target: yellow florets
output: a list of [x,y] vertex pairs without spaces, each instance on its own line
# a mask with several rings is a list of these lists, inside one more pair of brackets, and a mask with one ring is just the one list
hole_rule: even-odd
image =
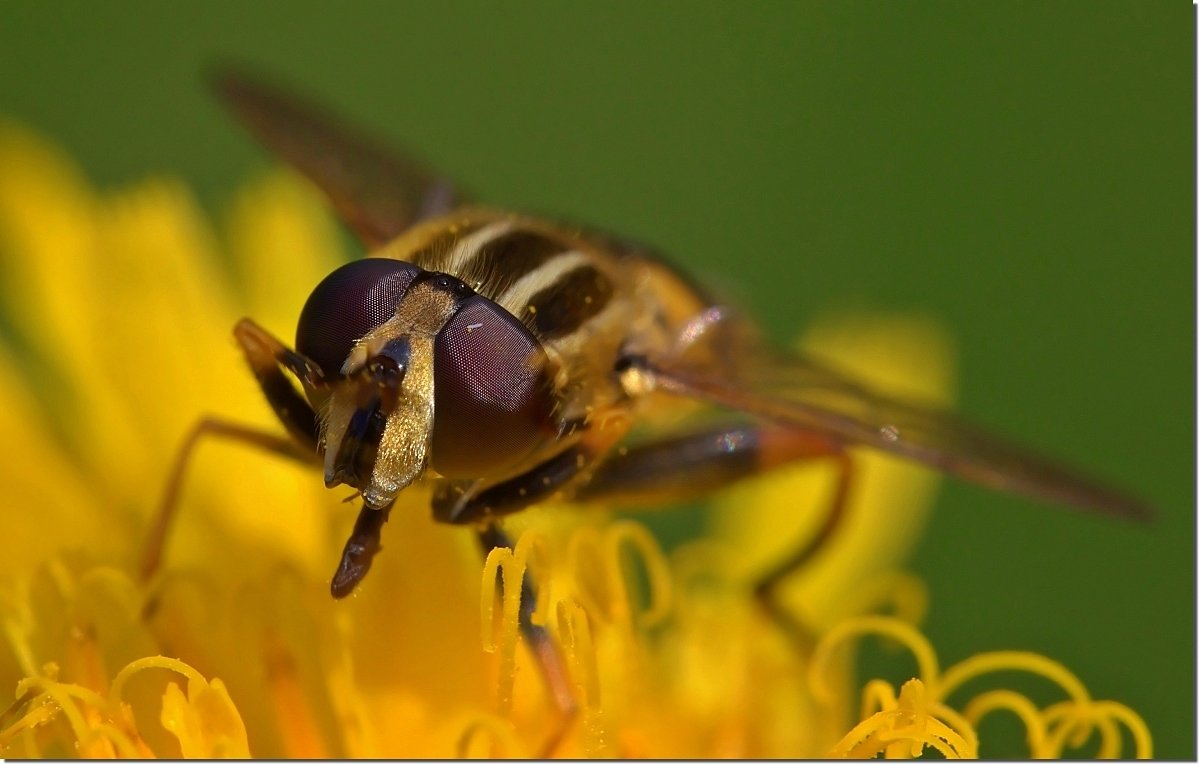
[[[306,187],[277,175],[244,191],[223,229],[239,278],[222,270],[217,233],[178,183],[148,183],[117,195],[98,195],[56,150],[20,128],[0,123],[0,240],[4,321],[21,343],[0,339],[0,483],[8,513],[0,569],[0,684],[16,691],[0,718],[0,757],[669,757],[673,758],[862,756],[979,755],[978,723],[993,712],[1010,712],[1024,723],[1032,756],[1062,756],[1098,740],[1097,754],[1151,756],[1150,736],[1137,714],[1114,702],[1093,700],[1076,678],[1056,662],[1020,652],[983,653],[941,672],[933,649],[916,628],[927,607],[923,585],[894,568],[918,534],[935,478],[911,467],[863,455],[844,530],[780,591],[782,612],[812,634],[804,646],[772,619],[754,595],[754,577],[805,537],[830,484],[819,468],[797,468],[723,494],[711,528],[667,555],[644,527],[597,512],[536,510],[516,519],[527,527],[512,550],[497,549],[481,564],[470,532],[434,524],[419,490],[407,491],[391,514],[372,575],[352,598],[330,600],[327,575],[353,516],[310,471],[272,457],[215,444],[198,451],[168,557],[155,579],[140,582],[134,566],[174,450],[197,417],[207,413],[278,429],[227,335],[242,310],[281,332],[293,323],[308,290],[341,259],[334,230]],[[948,354],[928,322],[891,319],[833,323],[811,341],[935,395],[948,389]],[[857,681],[849,645],[870,634],[905,645],[918,667],[908,682]],[[1063,697],[1044,706],[1007,689],[985,690],[961,702],[964,683],[1014,670],[1049,678]],[[518,626],[526,573],[537,588],[531,622],[549,636],[543,645],[529,645]]]

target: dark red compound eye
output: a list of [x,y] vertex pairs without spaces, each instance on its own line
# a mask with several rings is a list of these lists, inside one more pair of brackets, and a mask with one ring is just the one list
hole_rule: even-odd
[[468,298],[436,337],[434,350],[435,410],[430,460],[435,471],[452,478],[497,477],[523,459],[552,434],[553,392],[548,382],[545,353],[537,339],[516,318],[491,301],[478,295]]
[[328,379],[338,376],[354,343],[370,331],[393,316],[397,303],[421,269],[407,262],[381,258],[369,258],[342,265],[320,282],[310,295],[301,313],[296,334],[296,350],[316,363]]

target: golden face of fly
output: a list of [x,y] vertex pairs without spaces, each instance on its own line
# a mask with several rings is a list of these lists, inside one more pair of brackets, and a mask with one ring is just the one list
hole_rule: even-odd
[[[441,477],[475,477],[500,474],[526,457],[552,432],[553,391],[546,376],[546,356],[538,340],[507,312],[450,275],[428,272],[401,260],[367,259],[338,268],[314,290],[301,314],[297,332],[296,350],[320,367],[324,383],[307,389],[311,404],[319,414],[326,486],[345,484],[359,489],[368,507],[383,508],[430,467]],[[480,440],[488,431],[504,435],[501,439]]]

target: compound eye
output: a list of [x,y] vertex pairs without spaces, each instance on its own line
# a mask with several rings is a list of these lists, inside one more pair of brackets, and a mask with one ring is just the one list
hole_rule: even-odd
[[301,313],[296,334],[296,350],[316,363],[328,379],[337,377],[355,342],[393,316],[397,303],[421,269],[406,262],[382,258],[368,258],[342,265],[320,282],[310,295]]
[[549,384],[545,353],[537,339],[516,318],[491,301],[478,295],[468,298],[437,336],[434,348],[435,414],[431,445],[431,465],[438,473],[451,478],[499,477],[552,435],[553,390]]

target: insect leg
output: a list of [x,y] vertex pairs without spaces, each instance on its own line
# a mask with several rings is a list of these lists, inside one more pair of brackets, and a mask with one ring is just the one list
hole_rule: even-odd
[[672,436],[619,451],[604,462],[586,485],[580,487],[574,497],[579,500],[646,504],[685,500],[706,495],[735,481],[789,463],[813,459],[832,459],[837,467],[836,484],[819,529],[783,559],[759,577],[753,591],[768,613],[803,646],[811,641],[811,631],[778,603],[775,592],[787,576],[801,568],[823,549],[842,522],[852,476],[852,463],[842,443],[811,431],[758,424],[720,427]]
[[704,497],[739,480],[799,460],[840,456],[844,450],[840,443],[820,434],[800,429],[750,423],[733,425],[722,424],[706,429],[675,434],[617,450],[601,464],[586,485],[581,485],[574,495],[577,500],[643,504],[658,504]]
[[317,366],[303,356],[289,349],[273,336],[250,319],[242,318],[234,328],[234,335],[264,395],[276,415],[294,438],[310,449],[310,453],[316,454],[319,437],[319,428],[316,413],[283,372],[286,368],[308,389],[324,386],[324,379]]
[[788,576],[801,569],[819,553],[833,536],[843,520],[852,482],[854,463],[841,445],[831,442],[836,448],[822,456],[834,460],[837,468],[833,495],[829,500],[820,526],[817,531],[771,568],[761,574],[754,587],[756,597],[771,616],[805,652],[810,651],[816,639],[813,630],[804,621],[787,610],[777,597],[778,587]]
[[175,458],[144,549],[140,570],[143,581],[149,579],[161,564],[185,476],[193,453],[203,438],[213,436],[241,442],[271,452],[303,461],[313,461],[317,452],[319,433],[316,414],[284,374],[285,369],[296,375],[306,386],[315,387],[322,384],[319,372],[308,360],[290,350],[251,320],[243,319],[234,327],[234,335],[268,402],[292,438],[269,433],[249,426],[209,417],[198,421],[185,438]]
[[140,568],[140,576],[143,581],[150,579],[161,565],[172,524],[177,511],[185,476],[193,455],[200,442],[207,437],[215,437],[237,442],[303,462],[311,462],[314,453],[290,438],[238,423],[205,416],[194,425],[180,446],[173,463],[149,533],[144,546]]
[[[523,576],[519,614],[519,628],[541,671],[556,706],[563,715],[562,728],[552,735],[544,748],[543,758],[550,755],[566,733],[577,711],[577,707],[570,691],[570,683],[561,654],[547,629],[532,622],[532,616],[537,604],[537,593],[528,568]],[[478,538],[485,557],[493,550],[499,548],[513,549],[513,543],[496,524],[490,524],[478,532]],[[498,583],[502,593],[503,579],[499,578]]]
[[539,502],[552,500],[572,492],[576,486],[587,484],[591,474],[628,430],[629,420],[621,415],[602,420],[604,424],[589,426],[579,441],[520,475],[488,487],[478,482],[446,482],[435,490],[432,505],[434,517],[442,523],[467,524],[516,512]]

